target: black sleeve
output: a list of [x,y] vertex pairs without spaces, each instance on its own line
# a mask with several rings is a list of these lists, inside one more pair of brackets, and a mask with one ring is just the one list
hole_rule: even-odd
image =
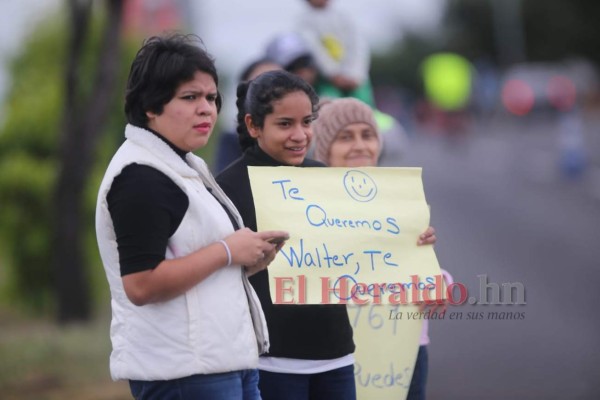
[[178,228],[189,205],[188,197],[169,177],[152,167],[136,164],[131,164],[124,168],[114,180],[107,196],[107,202],[115,230],[120,262],[121,276],[154,268],[164,260],[168,241]]
[[239,161],[231,165],[225,170],[220,173],[215,179],[223,191],[236,207],[242,218],[244,226],[254,231],[257,231],[256,217],[254,207],[254,203],[246,165]]
[[215,159],[215,173],[219,173],[234,161],[242,155],[242,152],[238,137],[237,132],[220,132]]

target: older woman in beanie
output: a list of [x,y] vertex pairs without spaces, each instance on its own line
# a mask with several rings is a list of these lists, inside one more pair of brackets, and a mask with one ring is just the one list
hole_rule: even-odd
[[[362,167],[377,166],[379,156],[381,152],[381,139],[371,107],[357,99],[351,98],[344,98],[340,99],[322,101],[318,119],[313,124],[313,129],[315,140],[314,158],[332,167]],[[413,400],[425,398],[425,389],[427,373],[427,344],[429,344],[428,329],[428,321],[424,320],[420,341],[420,346],[407,399]],[[417,245],[433,244],[436,242],[435,230],[430,226],[418,239]],[[447,284],[452,283],[452,278],[446,271],[442,270]]]
[[319,110],[319,117],[313,124],[313,129],[315,136],[314,158],[329,166],[336,167],[355,167],[376,166],[381,149],[381,140],[372,109],[366,104],[354,98],[342,98],[322,101]]

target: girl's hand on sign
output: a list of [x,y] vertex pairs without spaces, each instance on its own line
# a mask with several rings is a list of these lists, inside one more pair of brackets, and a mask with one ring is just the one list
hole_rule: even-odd
[[418,239],[417,245],[421,246],[422,245],[432,245],[436,243],[437,239],[436,235],[435,230],[432,226],[429,226],[425,232],[419,236],[419,241]]

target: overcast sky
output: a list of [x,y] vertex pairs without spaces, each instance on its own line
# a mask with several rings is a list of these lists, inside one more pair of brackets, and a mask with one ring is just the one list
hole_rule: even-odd
[[[0,39],[0,75],[0,102],[4,97],[5,91],[7,86],[8,80],[4,66],[8,59],[14,55],[23,39],[33,26],[47,14],[49,9],[54,9],[60,0],[0,0]],[[2,114],[2,110],[0,110],[0,117]]]
[[[226,77],[236,77],[246,64],[261,55],[265,46],[276,34],[291,30],[299,13],[307,6],[305,0],[187,0],[190,8],[189,18],[195,32],[202,37],[210,53],[215,56],[220,74]],[[343,9],[345,13],[354,18],[359,28],[365,35],[373,50],[382,50],[406,30],[433,30],[438,24],[446,0],[331,0],[331,6]],[[0,93],[2,99],[8,78],[2,68],[3,64],[17,50],[23,39],[41,19],[53,14],[51,10],[56,9],[65,0],[0,0]],[[232,99],[234,88],[225,86],[223,90],[227,98]],[[228,112],[229,105],[227,104],[224,112]],[[162,0],[143,0],[149,2]]]

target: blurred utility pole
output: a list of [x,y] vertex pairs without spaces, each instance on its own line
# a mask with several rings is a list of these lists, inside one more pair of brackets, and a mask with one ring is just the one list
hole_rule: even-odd
[[490,0],[492,5],[495,41],[500,64],[504,66],[526,61],[526,53],[521,5],[522,0]]
[[84,260],[85,224],[84,196],[94,159],[96,146],[108,116],[118,76],[121,26],[123,11],[123,4],[121,0],[105,0],[106,13],[95,74],[91,77],[91,91],[86,94],[83,88],[87,84],[82,79],[90,79],[82,74],[84,47],[92,26],[93,0],[67,0],[69,30],[65,70],[65,101],[62,119],[62,129],[59,146],[58,175],[54,192],[53,207],[54,211],[53,254],[58,321],[62,323],[88,320],[91,316],[91,290]]

